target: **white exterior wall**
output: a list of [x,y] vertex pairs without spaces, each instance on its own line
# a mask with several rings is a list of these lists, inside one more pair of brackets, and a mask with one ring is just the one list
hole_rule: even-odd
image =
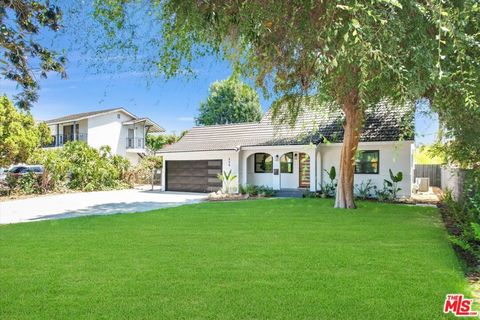
[[[237,176],[237,178],[232,185],[232,191],[237,191],[239,182],[239,152],[231,150],[233,151],[216,151],[194,152],[189,152],[167,153],[161,154],[163,157],[163,168],[166,168],[165,161],[198,160],[222,160],[222,171],[229,172],[231,169],[231,173]],[[166,173],[164,172],[162,175],[162,188],[165,188]]]
[[[146,128],[144,122],[128,125],[124,125],[123,122],[132,120],[133,118],[127,114],[121,111],[117,111],[99,115],[77,121],[79,128],[80,140],[84,141],[86,133],[86,141],[88,145],[97,149],[103,146],[110,146],[112,153],[125,157],[134,165],[140,161],[140,157],[137,153],[145,153],[145,140]],[[143,139],[143,148],[127,149],[128,128],[135,130],[134,137]],[[62,135],[64,126],[74,125],[73,121],[58,124],[58,134]],[[53,136],[57,136],[57,124],[51,124],[49,127]],[[137,146],[137,141],[135,140],[135,146]]]
[[[403,142],[397,142],[359,143],[358,151],[367,150],[379,150],[379,174],[355,174],[354,179],[354,184],[359,184],[363,181],[367,182],[370,178],[374,184],[379,188],[383,188],[384,179],[390,180],[389,169],[395,174],[400,171],[403,173],[403,179],[398,186],[403,189],[399,192],[399,196],[404,196],[408,197],[411,195],[412,175],[412,169],[413,165],[412,158],[412,146],[413,142],[407,141]],[[338,175],[339,169],[339,164],[341,148],[341,144],[331,144],[329,145],[321,145],[319,148],[321,159],[320,164],[321,168],[321,177],[318,181],[329,182],[328,176],[323,169],[329,170],[333,166],[335,167]]]
[[[244,148],[241,153],[240,159],[241,165],[242,178],[240,183],[243,185],[249,184],[269,186],[275,190],[286,189],[293,189],[299,187],[299,153],[305,153],[309,155],[311,160],[311,166],[310,179],[311,181],[310,190],[316,190],[315,179],[317,175],[315,169],[315,146],[305,145],[307,146],[276,146],[254,147]],[[278,169],[279,173],[277,176],[273,173],[255,173],[254,156],[255,153],[267,153],[271,155],[273,159],[273,170]],[[292,152],[298,156],[294,156],[293,173],[280,173],[280,161],[283,154]]]
[[[165,161],[176,160],[222,160],[223,170],[230,171],[237,176],[236,186],[249,184],[269,186],[275,190],[299,188],[299,153],[307,153],[310,157],[310,191],[319,190],[322,180],[329,183],[327,174],[322,170],[335,166],[338,176],[340,158],[341,144],[328,144],[317,147],[312,145],[298,146],[279,146],[275,147],[269,146],[243,148],[241,151],[212,151],[167,153],[161,154],[164,158],[164,169]],[[395,173],[402,171],[404,179],[398,184],[402,190],[398,195],[410,197],[411,193],[413,159],[412,154],[412,148],[413,142],[394,142],[360,143],[358,150],[379,150],[379,174],[355,174],[354,183],[359,184],[370,179],[378,188],[382,188],[384,179],[390,179],[389,168]],[[273,170],[280,169],[280,160],[282,155],[289,152],[297,153],[297,157],[294,156],[294,172],[290,174],[282,173],[275,175],[271,173],[254,173],[254,153],[269,153],[273,159]],[[162,186],[165,186],[165,174],[162,174]]]
[[[132,118],[121,112],[117,112],[113,113],[110,113],[94,117],[88,119],[88,144],[93,147],[98,148],[107,145],[111,147],[112,153],[124,156],[126,155],[126,143],[127,133],[126,126],[122,125],[122,122],[130,120]],[[119,114],[121,118],[117,118]]]

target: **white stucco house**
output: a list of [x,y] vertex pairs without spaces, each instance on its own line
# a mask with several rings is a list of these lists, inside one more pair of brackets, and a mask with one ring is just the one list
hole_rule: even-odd
[[114,108],[89,112],[68,115],[58,118],[45,121],[51,130],[53,137],[53,142],[46,148],[61,147],[68,141],[83,141],[92,147],[99,148],[102,146],[110,146],[113,154],[124,156],[135,165],[146,153],[145,138],[148,133],[158,133],[166,131],[153,121],[148,118],[140,118],[123,108]]
[[[269,111],[260,122],[237,124],[194,127],[178,142],[162,149],[159,153],[164,159],[163,189],[170,191],[212,192],[222,187],[222,183],[216,178],[217,173],[230,170],[238,177],[235,182],[236,186],[249,184],[269,186],[276,190],[308,189],[312,191],[319,190],[320,186],[329,180],[325,170],[335,166],[338,172],[343,133],[343,116],[342,112],[325,107],[312,111],[305,110],[298,118],[294,126],[273,124]],[[413,112],[408,108],[393,108],[385,103],[368,110],[365,122],[365,128],[361,136],[355,168],[355,184],[370,180],[379,188],[383,187],[383,179],[389,179],[389,168],[395,173],[401,171],[405,177],[399,185],[402,189],[399,196],[410,196],[413,167]]]

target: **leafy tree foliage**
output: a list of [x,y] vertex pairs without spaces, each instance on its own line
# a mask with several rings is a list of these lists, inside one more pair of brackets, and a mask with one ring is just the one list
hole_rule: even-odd
[[256,91],[245,83],[241,82],[238,76],[234,74],[229,78],[225,80],[215,82],[210,86],[208,99],[200,104],[200,115],[195,120],[197,125],[210,125],[249,122],[258,121],[261,119],[262,113],[258,95]]
[[62,18],[62,12],[58,6],[51,5],[49,1],[15,0],[6,0],[0,2],[0,48],[2,57],[2,63],[0,67],[1,74],[7,79],[17,82],[22,91],[16,98],[19,107],[28,110],[33,102],[37,101],[38,97],[37,91],[39,87],[37,77],[46,78],[48,72],[53,71],[58,73],[63,77],[67,77],[64,68],[66,58],[41,44],[40,33],[49,30],[55,32],[61,29],[60,22]]
[[414,155],[414,162],[417,164],[442,164],[445,162],[443,158],[444,157],[439,156],[438,154],[432,146],[428,145],[424,145],[416,149]]
[[161,149],[166,145],[172,144],[178,141],[179,140],[186,134],[187,130],[180,132],[180,135],[176,135],[175,133],[170,134],[152,135],[147,135],[146,140],[146,144],[149,150],[153,151],[153,152],[157,151]]
[[434,94],[431,95],[431,108],[438,113],[441,129],[440,141],[436,145],[434,150],[442,152],[449,162],[466,168],[470,167],[480,167],[480,141],[478,137],[480,132],[479,126],[480,120],[480,89],[479,80],[480,66],[478,62],[480,55],[480,4],[476,1],[457,1],[453,2],[446,2],[439,8],[438,13],[434,16],[437,20],[440,30],[437,35],[437,46],[438,54],[435,61],[437,73]]
[[31,155],[28,162],[34,164],[43,164],[45,172],[42,176],[41,188],[41,192],[61,189],[65,187],[72,189],[87,191],[106,190],[123,188],[128,187],[127,174],[130,167],[130,162],[126,159],[118,155],[112,155],[110,147],[105,146],[98,149],[88,146],[85,142],[79,141],[72,141],[66,143],[62,149],[58,150],[50,150],[40,149]]
[[0,98],[0,166],[8,166],[15,163],[25,162],[34,151],[41,145],[51,142],[52,138],[50,130],[46,124],[42,123],[37,125],[31,115],[27,112],[17,110],[13,104],[5,95]]
[[[478,49],[478,4],[476,0],[442,1],[378,0],[358,1],[354,0],[332,1],[221,1],[169,0],[149,3],[148,11],[133,0],[112,1],[96,1],[96,17],[116,44],[115,48],[142,53],[152,47],[159,54],[145,63],[159,69],[167,77],[193,70],[194,58],[207,54],[214,54],[230,59],[246,77],[254,77],[256,85],[283,97],[274,107],[278,112],[285,104],[293,122],[302,109],[301,99],[313,93],[321,103],[333,103],[343,110],[345,116],[343,144],[341,154],[336,202],[335,207],[354,208],[353,184],[355,155],[364,121],[364,109],[386,98],[394,104],[414,104],[418,98],[427,97],[444,120],[458,118],[458,122],[467,115],[466,108],[478,109]],[[143,48],[137,48],[134,18],[139,16],[131,13],[141,7],[161,28],[161,40],[155,32],[152,40],[141,42]]]

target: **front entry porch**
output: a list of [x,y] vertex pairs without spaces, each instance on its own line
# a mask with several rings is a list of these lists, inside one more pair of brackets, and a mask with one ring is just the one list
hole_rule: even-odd
[[[248,185],[267,186],[279,191],[300,191],[300,196],[306,190],[316,190],[316,173],[317,163],[315,146],[311,147],[302,146],[298,148],[286,148],[270,149],[266,148],[254,150],[242,151],[240,157],[241,161],[240,176],[239,182],[243,185]],[[298,194],[298,192],[293,193]]]

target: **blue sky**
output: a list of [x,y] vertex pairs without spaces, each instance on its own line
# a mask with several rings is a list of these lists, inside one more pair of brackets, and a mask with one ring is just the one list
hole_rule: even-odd
[[[142,72],[131,68],[116,71],[110,69],[108,74],[97,71],[93,71],[86,55],[75,50],[72,44],[75,40],[68,36],[68,32],[54,37],[46,37],[47,41],[58,51],[68,48],[73,48],[66,51],[69,61],[67,67],[68,79],[64,80],[52,73],[48,79],[40,81],[39,101],[34,105],[31,111],[35,118],[39,120],[45,120],[69,114],[116,107],[123,107],[137,115],[149,117],[165,128],[169,132],[179,132],[192,127],[201,101],[207,98],[209,85],[215,81],[227,78],[231,73],[231,69],[227,61],[220,61],[213,57],[205,57],[196,63],[195,68],[197,73],[196,78],[191,79],[179,77],[166,81],[162,79],[154,79]],[[416,120],[417,141],[421,143],[430,143],[434,140],[438,125],[437,119],[418,114]],[[4,93],[11,97],[17,92],[15,83],[0,79],[0,93]],[[259,94],[261,105],[264,111],[269,108],[271,101]]]

